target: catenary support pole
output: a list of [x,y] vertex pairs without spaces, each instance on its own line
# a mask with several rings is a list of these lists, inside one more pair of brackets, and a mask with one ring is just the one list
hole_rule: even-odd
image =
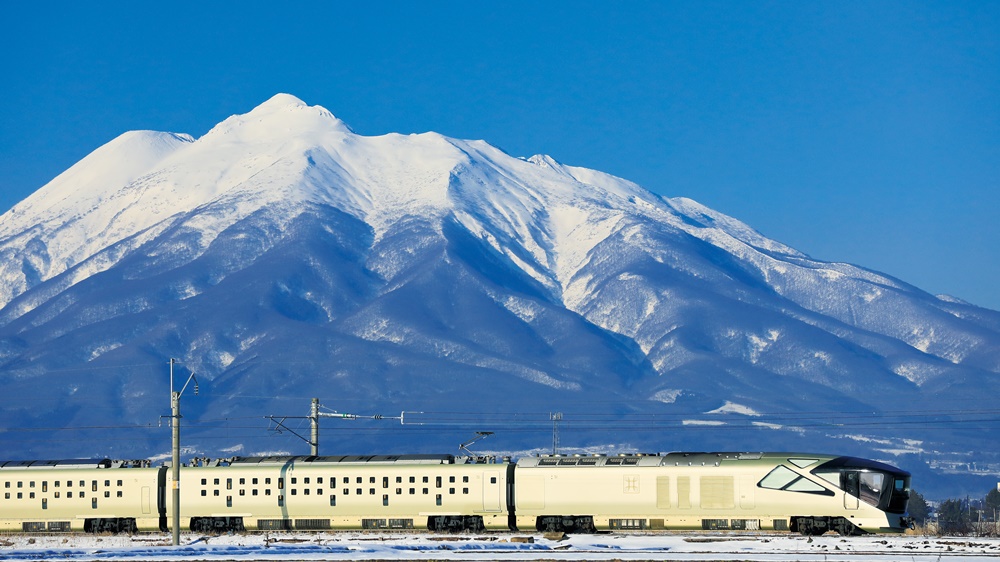
[[310,415],[311,427],[311,456],[319,456],[319,398],[313,398],[311,404],[311,411]]
[[172,543],[175,547],[180,543],[180,492],[179,488],[180,466],[180,412],[179,408],[180,398],[180,393],[175,391],[173,385],[173,367],[176,359],[170,358],[171,400],[172,438]]

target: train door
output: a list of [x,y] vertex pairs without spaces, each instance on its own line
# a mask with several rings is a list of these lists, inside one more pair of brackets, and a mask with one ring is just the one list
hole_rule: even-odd
[[853,510],[859,508],[859,499],[860,491],[859,472],[855,471],[846,471],[842,473],[842,480],[843,488],[845,492],[844,497],[844,508]]
[[497,512],[501,510],[501,504],[503,489],[500,482],[500,475],[499,471],[487,471],[483,473],[483,510],[489,512]]

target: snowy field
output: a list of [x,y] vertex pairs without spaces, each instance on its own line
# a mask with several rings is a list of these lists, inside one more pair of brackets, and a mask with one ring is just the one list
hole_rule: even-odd
[[576,535],[554,540],[530,533],[511,534],[445,535],[410,533],[295,533],[206,536],[191,534],[182,535],[180,547],[171,546],[170,534],[143,534],[132,537],[122,536],[46,535],[42,536],[0,535],[0,560],[50,560],[73,561],[106,560],[223,560],[228,561],[357,560],[658,560],[681,561],[735,560],[760,561],[812,560],[851,561],[887,560],[926,561],[950,560],[968,562],[1000,559],[1000,538],[984,538],[907,536],[875,536],[848,538],[832,535],[812,538],[792,535],[744,534],[622,534]]

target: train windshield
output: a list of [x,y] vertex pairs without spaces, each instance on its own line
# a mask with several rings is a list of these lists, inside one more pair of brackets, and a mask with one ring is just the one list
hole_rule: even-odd
[[905,513],[909,496],[910,482],[910,474],[891,466],[879,462],[847,457],[841,457],[823,464],[811,472],[838,486],[847,493],[856,497],[869,504],[891,513]]

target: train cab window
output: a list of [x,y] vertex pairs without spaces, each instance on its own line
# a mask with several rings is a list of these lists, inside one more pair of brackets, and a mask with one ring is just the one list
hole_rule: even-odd
[[884,473],[870,472],[862,472],[860,475],[860,494],[861,499],[873,505],[879,505],[879,501],[883,490],[883,485],[885,477]]
[[834,495],[832,492],[812,481],[799,475],[787,467],[779,465],[758,482],[758,487],[770,489],[806,493],[810,493],[826,495]]

